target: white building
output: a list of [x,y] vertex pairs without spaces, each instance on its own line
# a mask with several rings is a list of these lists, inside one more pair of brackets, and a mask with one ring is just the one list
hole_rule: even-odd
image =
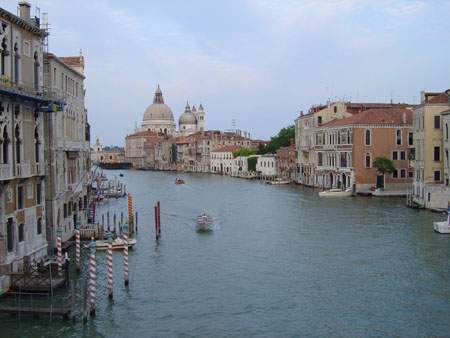
[[272,154],[265,154],[267,155],[262,155],[258,157],[256,166],[256,170],[262,179],[274,179],[277,175],[276,155]]
[[50,247],[56,244],[57,231],[61,232],[63,243],[72,237],[76,223],[85,224],[87,220],[88,198],[88,174],[90,170],[90,141],[89,128],[85,106],[84,73],[84,59],[82,55],[71,57],[58,57],[52,54],[45,54],[44,63],[44,82],[51,98],[64,100],[64,105],[59,110],[46,114],[45,119],[47,176],[46,187],[46,203],[47,237]]
[[226,146],[210,152],[210,167],[211,173],[226,175],[232,175],[233,159],[234,161],[233,155],[233,151],[239,149],[239,147],[233,146]]
[[[259,157],[259,155],[252,155],[250,156],[239,156],[233,159],[232,167],[232,171],[231,175],[237,177],[246,177],[251,175],[252,174],[249,170],[248,166],[248,162],[249,158],[254,157]],[[253,171],[253,176],[255,174]]]

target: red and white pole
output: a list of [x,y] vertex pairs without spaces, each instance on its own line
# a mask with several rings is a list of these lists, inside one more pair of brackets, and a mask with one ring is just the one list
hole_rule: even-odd
[[125,286],[128,286],[129,282],[129,276],[128,257],[128,224],[126,221],[123,226],[123,246],[124,244],[123,251],[123,260],[124,278],[124,282]]
[[75,230],[75,252],[76,270],[78,272],[80,272],[81,267],[80,262],[80,233],[79,226],[77,223],[77,226]]
[[62,230],[58,228],[57,233],[57,240],[56,244],[57,248],[57,256],[58,274],[61,275],[62,273],[62,241],[61,234]]
[[90,249],[89,270],[89,303],[90,315],[91,317],[95,317],[96,305],[96,258],[95,254],[96,250],[96,245],[94,239],[92,238],[90,245]]
[[107,286],[108,296],[111,300],[113,297],[113,270],[112,249],[112,235],[109,231],[108,236],[108,241],[107,262]]

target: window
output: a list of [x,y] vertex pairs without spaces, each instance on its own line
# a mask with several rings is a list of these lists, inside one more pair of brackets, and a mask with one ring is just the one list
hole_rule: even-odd
[[13,219],[8,217],[6,230],[7,244],[7,250],[8,252],[12,252],[14,248],[14,243],[13,224]]
[[435,116],[434,117],[434,128],[436,129],[440,129],[440,117],[441,116],[437,115]]
[[23,191],[23,186],[18,186],[17,189],[17,209],[19,210],[23,209],[24,205],[23,200],[24,200]]
[[399,170],[395,169],[392,174],[393,178],[398,178],[398,171]]
[[24,240],[24,224],[20,223],[22,224],[19,224],[18,229],[18,240],[19,242],[23,242]]
[[371,153],[370,155],[369,153],[365,155],[365,168],[371,168],[372,165],[371,160]]
[[400,160],[405,160],[406,158],[406,152],[404,151],[400,151]]
[[337,108],[335,105],[333,108],[334,113],[337,113]]
[[63,205],[63,217],[66,218],[67,218],[67,205],[65,202]]
[[321,125],[322,123],[322,117],[320,116],[318,116],[318,124]]
[[371,145],[371,131],[369,130],[365,130],[365,145]]
[[20,57],[17,43],[15,43],[14,48],[14,81],[17,85],[19,82],[19,63]]
[[8,50],[6,49],[8,48],[7,43],[7,37],[4,37],[1,44],[1,50],[0,54],[1,60],[1,75],[6,75],[6,58],[9,54]]
[[37,183],[36,188],[36,204],[41,204],[42,200],[42,190],[41,183]]
[[42,234],[42,219],[41,217],[37,219],[37,233],[38,235]]
[[413,139],[413,132],[409,132],[408,135],[408,145],[410,145],[410,146],[414,144]]
[[408,177],[411,178],[415,177],[414,176],[414,172],[413,171],[409,171],[408,173]]
[[36,126],[34,135],[35,139],[35,162],[38,163],[39,163],[40,159],[39,152],[40,154],[40,142],[39,138],[38,127],[37,128]]
[[38,57],[38,53],[36,51],[34,54],[34,89],[39,89],[39,66],[40,66]]
[[9,139],[7,130],[7,126],[5,126],[3,130],[3,134],[2,153],[2,162],[3,164],[7,164],[9,160]]
[[322,166],[323,164],[323,156],[321,152],[319,152],[318,155],[318,166]]
[[20,129],[19,125],[16,125],[15,130],[15,142],[16,150],[15,148],[16,156],[16,163],[19,164],[21,163],[21,144],[20,133]]
[[401,145],[402,143],[402,136],[401,129],[397,129],[396,132],[396,143],[397,145]]
[[435,172],[434,170],[434,181],[438,182],[439,180],[440,182],[440,170],[436,170]]
[[439,146],[435,146],[434,149],[434,161],[440,161],[440,148]]
[[400,172],[400,177],[402,178],[406,178],[406,169],[401,169]]
[[398,152],[397,151],[393,151],[392,155],[392,159],[394,160],[398,160]]

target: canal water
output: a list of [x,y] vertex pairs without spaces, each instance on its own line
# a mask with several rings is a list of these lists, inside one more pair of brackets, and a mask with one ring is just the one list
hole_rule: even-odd
[[[270,186],[258,182],[211,175],[136,171],[123,171],[122,180],[133,195],[135,207],[139,213],[138,244],[130,254],[130,285],[127,290],[123,285],[121,253],[114,252],[114,302],[108,301],[106,294],[106,271],[105,252],[97,253],[98,280],[97,317],[86,324],[58,320],[0,317],[0,337],[309,337],[417,337],[450,336],[450,236],[432,233],[432,221],[444,219],[444,215],[405,208],[403,198],[366,198],[319,199],[315,190],[296,186]],[[215,218],[214,232],[200,234],[195,231],[195,217],[204,210]],[[161,200],[161,219],[162,239],[159,244],[154,240],[153,204]],[[113,200],[97,210],[97,215],[126,211],[126,199]],[[81,278],[73,278],[78,302],[81,303],[84,284]],[[186,185],[174,185],[175,177],[185,178]],[[117,171],[108,171],[109,176],[119,175]]]

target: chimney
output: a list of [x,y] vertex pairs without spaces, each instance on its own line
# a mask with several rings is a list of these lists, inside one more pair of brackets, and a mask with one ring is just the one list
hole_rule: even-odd
[[426,95],[425,91],[421,91],[420,94],[421,99],[421,103],[424,103],[425,101],[425,95],[426,97],[425,93]]
[[19,17],[22,19],[27,21],[30,20],[30,9],[31,5],[26,1],[19,1],[18,5],[19,7]]

